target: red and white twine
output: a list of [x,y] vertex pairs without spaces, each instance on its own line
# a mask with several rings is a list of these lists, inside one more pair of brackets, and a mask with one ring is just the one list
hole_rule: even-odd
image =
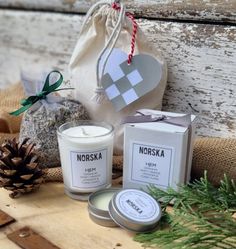
[[[135,19],[133,14],[129,12],[127,12],[125,13],[127,17],[131,20],[133,27],[131,42],[131,48],[130,52],[128,56],[128,64],[131,64],[133,56],[134,56],[135,44],[136,40],[136,36],[138,28],[138,25]],[[118,11],[120,10],[120,6],[115,2],[112,4],[112,8]]]

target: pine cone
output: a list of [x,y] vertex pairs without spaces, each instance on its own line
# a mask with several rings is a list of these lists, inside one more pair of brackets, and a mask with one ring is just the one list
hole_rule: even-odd
[[22,143],[16,141],[15,137],[13,140],[6,140],[6,142],[0,146],[0,186],[13,192],[9,196],[13,198],[32,191],[38,189],[43,181],[46,174],[46,170],[39,166],[38,161],[39,158],[37,154],[37,150],[35,148],[35,144],[29,142],[28,144],[29,138],[25,139]]

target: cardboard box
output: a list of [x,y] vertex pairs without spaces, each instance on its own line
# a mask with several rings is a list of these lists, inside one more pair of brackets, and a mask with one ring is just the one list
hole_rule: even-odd
[[146,190],[148,185],[152,184],[159,188],[164,189],[171,187],[177,190],[179,184],[183,184],[188,182],[190,178],[192,160],[193,144],[194,136],[195,132],[196,116],[192,115],[188,115],[189,121],[189,125],[182,126],[169,123],[167,122],[173,117],[186,117],[186,114],[181,114],[144,109],[138,111],[146,116],[150,114],[154,117],[164,117],[165,119],[161,121],[137,123],[131,123],[125,124],[124,141],[124,152],[123,185],[124,188],[134,188]]

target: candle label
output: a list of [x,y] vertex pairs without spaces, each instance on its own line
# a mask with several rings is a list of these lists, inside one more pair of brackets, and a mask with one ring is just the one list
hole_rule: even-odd
[[101,186],[107,183],[107,171],[106,173],[107,165],[107,149],[103,149],[103,150],[96,151],[86,152],[71,151],[70,154],[71,159],[72,181],[72,185],[73,187],[84,188],[92,188]]
[[172,164],[173,163],[174,149],[173,147],[169,147],[158,145],[148,144],[144,144],[137,142],[130,143],[132,147],[131,154],[132,152],[130,164],[132,164],[130,168],[131,168],[131,180],[134,182],[138,181],[139,182],[143,182],[149,184],[153,184],[166,187],[170,186],[170,179]]

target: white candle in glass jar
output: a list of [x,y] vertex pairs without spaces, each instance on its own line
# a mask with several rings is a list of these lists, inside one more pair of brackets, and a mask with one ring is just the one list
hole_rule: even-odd
[[65,191],[70,197],[77,199],[86,200],[89,194],[100,189],[111,186],[112,172],[113,139],[113,127],[108,124],[89,121],[82,121],[78,122],[73,122],[62,125],[58,130],[58,138],[61,161]]

